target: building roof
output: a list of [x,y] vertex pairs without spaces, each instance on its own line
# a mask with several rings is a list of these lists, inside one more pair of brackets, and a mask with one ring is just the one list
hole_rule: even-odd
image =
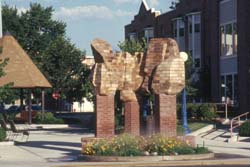
[[5,35],[0,39],[3,47],[2,52],[0,55],[0,59],[3,60],[7,57],[9,59],[8,63],[4,68],[5,75],[1,77],[0,78],[0,86],[2,86],[9,83],[15,84],[11,87],[14,88],[48,88],[52,87],[51,85],[41,72],[36,66],[31,59],[15,39],[13,36],[9,35]]
[[147,11],[148,10],[150,9],[146,1],[147,0],[142,0],[142,3]]

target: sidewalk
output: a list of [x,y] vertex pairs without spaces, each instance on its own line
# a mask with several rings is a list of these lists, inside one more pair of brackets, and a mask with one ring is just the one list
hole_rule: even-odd
[[[230,132],[227,130],[230,128],[225,127],[224,128],[216,129],[215,131],[205,132],[202,133],[197,135],[196,139],[196,143],[200,145],[205,145],[203,146],[207,147],[215,153],[221,153],[232,154],[250,157],[250,137],[239,137],[239,141],[232,142],[228,142],[231,136]],[[236,135],[236,133],[233,134]]]
[[[63,162],[71,162],[76,160],[79,155],[81,150],[81,145],[80,140],[82,136],[91,137],[94,135],[90,134],[84,132],[84,129],[78,128],[62,128],[64,129],[50,130],[31,130],[30,138],[27,143],[20,143],[16,145],[12,146],[0,146],[0,162],[1,166],[8,167],[47,167],[56,165],[61,164],[66,164]],[[18,140],[22,139],[20,135],[17,139]]]
[[[26,143],[21,143],[17,145],[11,146],[0,146],[0,162],[1,166],[8,167],[39,167],[62,166],[71,166],[75,167],[94,166],[96,167],[101,166],[148,166],[181,166],[204,165],[239,164],[246,165],[250,165],[250,143],[243,142],[233,143],[228,143],[220,140],[221,138],[215,137],[217,138],[211,137],[217,133],[221,133],[220,131],[208,134],[204,134],[197,136],[197,143],[201,145],[204,143],[206,147],[212,150],[216,153],[229,153],[227,154],[217,154],[216,159],[212,160],[208,160],[184,161],[171,161],[149,162],[119,162],[111,163],[97,162],[93,163],[89,162],[85,162],[78,160],[81,150],[81,144],[80,142],[82,137],[93,137],[94,135],[86,132],[84,129],[78,128],[71,128],[56,129],[44,130],[37,130],[33,129],[31,132],[29,141]],[[21,136],[18,137],[21,139]]]
[[230,159],[225,161],[224,159],[222,160],[209,160],[189,161],[170,161],[150,162],[111,162],[106,162],[82,163],[71,164],[59,165],[55,167],[93,167],[91,166],[98,167],[143,167],[147,166],[146,167],[167,166],[194,166],[199,165],[203,166],[214,165],[220,166],[221,165],[249,165],[250,163],[250,159],[244,159]]

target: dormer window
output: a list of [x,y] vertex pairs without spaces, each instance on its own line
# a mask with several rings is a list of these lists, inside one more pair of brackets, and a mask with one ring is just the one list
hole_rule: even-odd
[[147,27],[149,28],[145,28],[144,31],[144,36],[146,39],[147,45],[152,37],[153,39],[154,37],[154,28],[152,27]]

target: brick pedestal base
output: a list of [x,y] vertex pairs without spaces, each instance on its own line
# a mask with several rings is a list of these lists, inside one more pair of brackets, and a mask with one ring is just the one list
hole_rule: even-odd
[[114,95],[106,96],[102,96],[96,95],[96,137],[99,138],[111,137],[114,136],[114,130],[115,126],[114,117]]
[[171,95],[159,94],[160,95],[156,95],[156,107],[155,118],[156,132],[160,133],[169,137],[172,137],[177,135],[176,131],[177,125],[176,126],[177,121],[176,112],[176,97],[175,95]]
[[135,102],[126,102],[124,103],[125,119],[125,133],[127,133],[135,135],[140,135],[140,120],[139,109],[139,105],[137,101]]

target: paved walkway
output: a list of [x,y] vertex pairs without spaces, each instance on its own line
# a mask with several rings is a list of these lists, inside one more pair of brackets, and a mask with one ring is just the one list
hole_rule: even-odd
[[[35,130],[31,131],[30,137],[28,142],[24,143],[20,143],[14,146],[0,146],[0,166],[9,167],[41,167],[52,166],[61,164],[65,164],[67,162],[75,161],[79,155],[81,150],[81,137],[85,136],[86,137],[92,137],[93,134],[84,133],[84,130],[79,128],[64,128],[66,129],[54,130]],[[21,141],[21,135],[16,139]]]
[[[66,129],[50,130],[32,130],[31,132],[29,141],[26,143],[21,143],[17,145],[13,146],[0,146],[0,166],[7,167],[39,167],[62,166],[109,166],[145,166],[153,166],[182,165],[186,166],[194,164],[198,165],[205,164],[209,165],[214,164],[250,164],[250,142],[245,142],[249,140],[247,139],[243,142],[238,142],[230,143],[226,142],[226,138],[229,134],[224,132],[226,131],[219,130],[209,133],[204,133],[197,136],[197,144],[204,145],[215,152],[215,153],[219,153],[216,160],[188,161],[181,161],[155,162],[149,163],[151,162],[119,163],[97,163],[79,162],[77,159],[80,153],[81,149],[81,142],[80,144],[81,137],[93,137],[93,134],[88,133],[83,130],[85,129],[77,128],[64,128]],[[243,159],[234,159],[236,158],[245,158]],[[19,136],[18,140],[22,138]]]
[[197,144],[202,145],[204,145],[210,149],[215,153],[231,154],[244,156],[249,157],[250,157],[250,138],[248,137],[239,137],[237,142],[237,133],[233,133],[234,139],[236,141],[229,141],[231,136],[230,132],[228,131],[229,127],[230,126],[223,126],[225,127],[220,127],[216,130],[214,130],[207,132],[199,134],[196,138],[196,140]]

